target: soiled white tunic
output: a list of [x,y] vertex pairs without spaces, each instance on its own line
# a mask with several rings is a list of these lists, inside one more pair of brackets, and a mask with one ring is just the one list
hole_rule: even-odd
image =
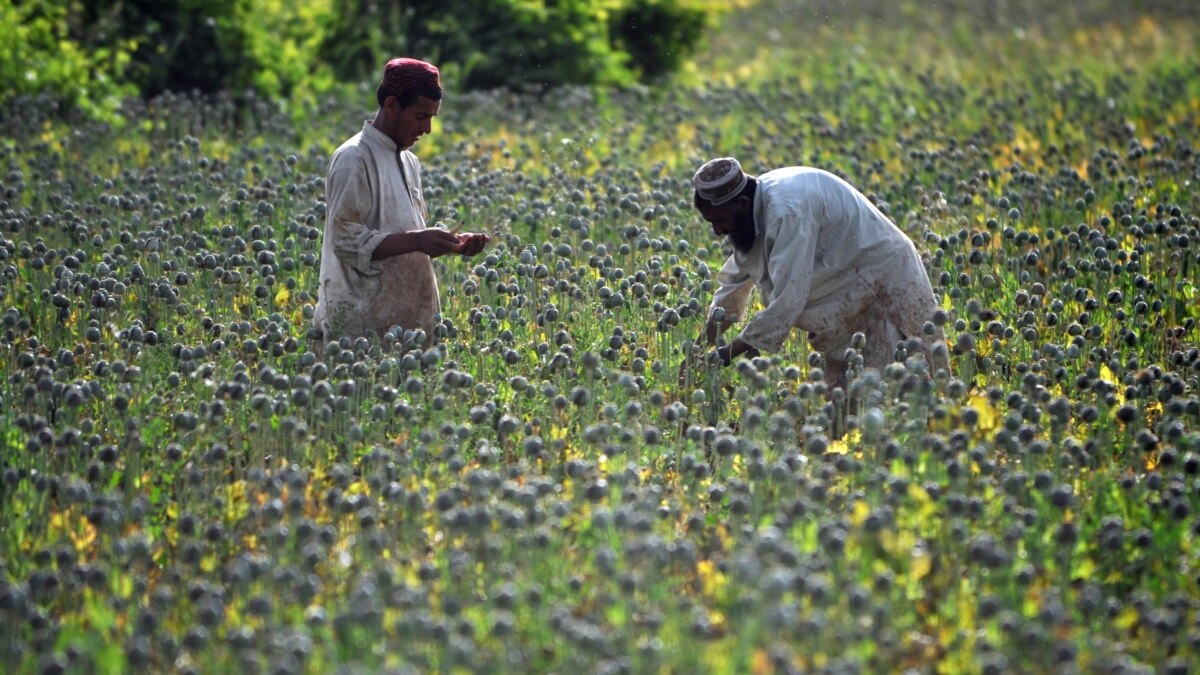
[[394,325],[423,330],[432,339],[435,314],[440,312],[438,288],[431,259],[424,253],[410,253],[376,261],[371,260],[375,248],[391,233],[424,229],[427,213],[421,187],[419,160],[411,152],[399,150],[393,140],[366,121],[363,130],[337,149],[331,160],[325,187],[327,209],[320,272],[320,285],[314,323],[327,340],[344,335],[382,334]]
[[896,343],[906,337],[922,338],[922,325],[931,319],[937,305],[928,276],[911,240],[855,188],[829,172],[809,167],[789,167],[759,175],[753,213],[757,237],[753,248],[745,254],[735,251],[718,273],[719,286],[711,306],[739,316],[745,310],[751,290],[757,285],[765,308],[750,319],[739,337],[748,344],[766,352],[779,351],[793,327],[808,331],[812,347],[824,353],[828,361],[840,363],[854,333],[863,331],[868,341],[863,353],[865,367],[881,368],[893,360]]

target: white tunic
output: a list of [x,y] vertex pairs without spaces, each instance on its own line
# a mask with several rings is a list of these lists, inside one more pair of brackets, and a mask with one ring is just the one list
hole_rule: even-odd
[[412,152],[399,150],[393,140],[367,122],[362,131],[337,148],[331,160],[325,187],[327,209],[320,272],[320,285],[314,323],[327,340],[344,335],[382,334],[394,325],[423,330],[432,339],[435,314],[440,312],[437,283],[431,259],[424,253],[410,253],[376,261],[371,260],[375,248],[391,233],[424,229],[427,213],[422,194],[419,161]]
[[753,211],[757,237],[749,253],[735,252],[721,268],[712,308],[723,307],[727,313],[741,315],[756,284],[766,307],[749,320],[739,338],[748,344],[766,352],[779,351],[793,327],[810,332],[811,345],[839,364],[855,332],[864,332],[868,341],[863,353],[865,367],[882,367],[892,361],[896,342],[907,337],[922,338],[922,327],[938,307],[928,277],[912,241],[860,192],[830,172],[808,167],[789,167],[759,175]]

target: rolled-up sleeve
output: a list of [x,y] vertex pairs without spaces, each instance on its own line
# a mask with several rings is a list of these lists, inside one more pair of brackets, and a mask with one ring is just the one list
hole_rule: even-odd
[[739,266],[734,256],[729,256],[717,275],[718,288],[715,292],[709,313],[710,319],[717,308],[723,309],[728,317],[735,315],[741,316],[748,302],[749,297],[754,287],[754,279]]
[[762,299],[768,304],[750,320],[740,336],[741,340],[762,351],[775,352],[781,348],[806,307],[811,289],[817,245],[816,232],[812,231],[811,223],[797,223],[771,229],[778,235],[771,245],[768,261],[768,270],[773,284],[772,297]]
[[372,191],[366,167],[356,165],[356,159],[333,166],[327,181],[327,207],[331,214],[329,234],[333,251],[337,258],[364,276],[380,275],[382,268],[382,261],[372,261],[373,252],[388,235],[380,230],[369,228],[365,223],[368,210],[373,202]]

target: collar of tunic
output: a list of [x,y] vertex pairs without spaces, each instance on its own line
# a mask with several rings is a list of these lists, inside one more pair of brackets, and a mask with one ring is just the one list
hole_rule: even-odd
[[390,152],[398,155],[401,151],[397,146],[395,141],[374,126],[371,120],[365,120],[363,128],[363,137],[367,142],[385,149]]

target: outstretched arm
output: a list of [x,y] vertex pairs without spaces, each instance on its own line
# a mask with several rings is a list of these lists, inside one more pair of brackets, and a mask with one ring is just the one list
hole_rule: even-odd
[[[686,383],[688,370],[700,361],[699,347],[715,347],[719,339],[735,322],[735,318],[745,307],[754,284],[749,275],[739,268],[735,260],[731,255],[717,276],[719,287],[715,294],[712,306],[703,331],[690,348],[694,350],[686,355],[680,366],[679,373],[679,382],[682,387]],[[747,352],[752,347],[740,340],[735,340],[733,344],[721,348],[717,355],[724,364],[730,363],[732,359]]]
[[408,253],[421,252],[433,258],[450,253],[462,252],[465,244],[459,236],[441,228],[434,227],[420,230],[391,233],[373,250],[371,260],[376,261]]
[[380,260],[402,254],[416,252],[424,253],[432,258],[451,253],[457,253],[467,257],[476,255],[482,251],[490,240],[490,236],[482,233],[464,233],[456,234],[437,227],[414,231],[390,233],[372,253],[372,260]]
[[767,229],[769,257],[767,264],[773,283],[771,298],[763,298],[765,307],[751,318],[741,333],[740,340],[768,352],[776,352],[781,348],[806,308],[813,283],[819,227],[815,218],[793,213],[788,215],[788,219],[776,219]]

